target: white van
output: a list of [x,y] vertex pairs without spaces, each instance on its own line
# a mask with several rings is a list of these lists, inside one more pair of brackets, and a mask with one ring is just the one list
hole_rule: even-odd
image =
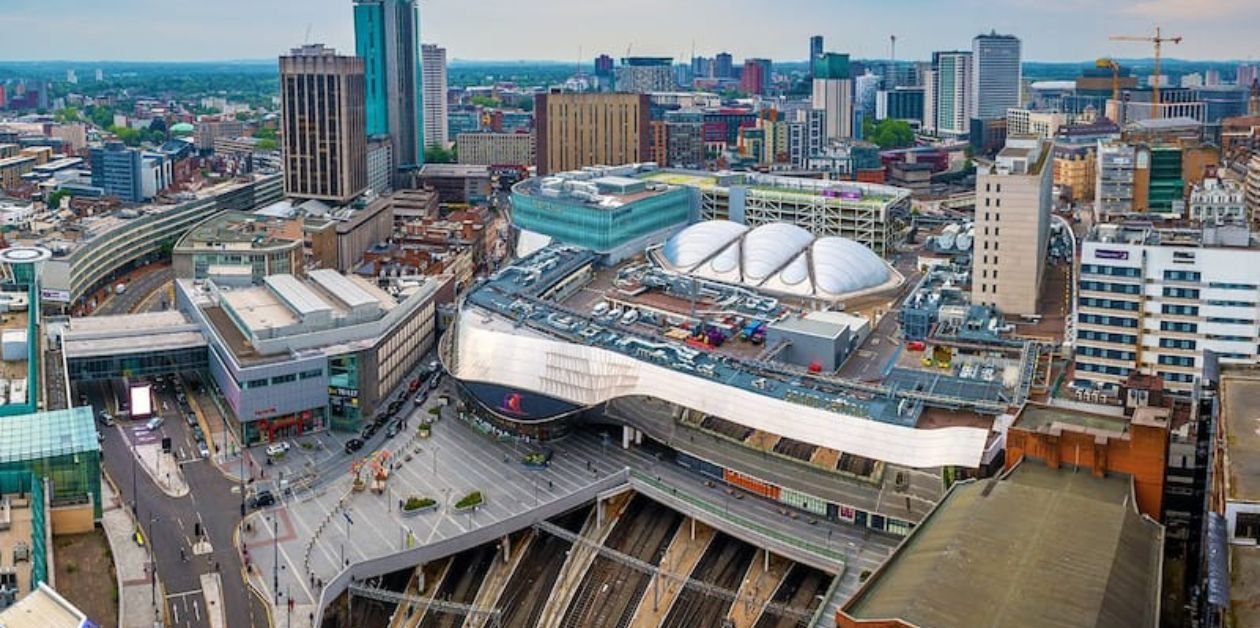
[[597,303],[592,310],[592,314],[597,317],[604,315],[609,309],[609,304],[606,302],[600,301],[602,302]]

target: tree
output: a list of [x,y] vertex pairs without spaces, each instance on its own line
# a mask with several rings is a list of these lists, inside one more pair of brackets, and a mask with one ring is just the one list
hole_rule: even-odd
[[449,150],[435,144],[425,149],[425,153],[424,157],[426,163],[454,163],[456,160],[456,156],[453,150]]
[[50,193],[45,202],[48,208],[56,209],[60,207],[60,203],[63,198],[69,196],[69,192],[65,190],[58,190]]
[[78,109],[74,107],[68,107],[54,112],[54,119],[60,123],[75,122],[80,119],[80,115]]
[[489,108],[495,108],[499,106],[500,102],[498,99],[488,96],[477,94],[479,95],[473,95],[470,99],[471,104],[478,106]]
[[867,138],[871,142],[883,149],[904,147],[914,145],[914,133],[909,123],[903,120],[891,119],[884,119],[873,125],[873,128]]
[[278,140],[278,133],[276,128],[272,127],[262,127],[253,132],[253,137],[262,140]]
[[534,109],[534,100],[531,98],[526,98],[520,102],[520,109],[527,112],[532,112]]
[[102,106],[94,106],[89,109],[88,116],[89,120],[98,127],[107,129],[113,125],[114,117],[114,112],[110,107]]
[[278,149],[278,144],[277,140],[264,138],[259,141],[255,147],[259,151],[273,151]]

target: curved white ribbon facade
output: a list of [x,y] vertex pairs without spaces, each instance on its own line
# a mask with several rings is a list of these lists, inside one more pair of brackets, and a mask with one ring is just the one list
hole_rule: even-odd
[[801,405],[643,361],[605,349],[544,336],[476,309],[461,311],[458,321],[456,378],[537,392],[577,404],[590,406],[628,395],[650,396],[757,429],[804,442],[899,465],[920,468],[954,465],[972,468],[980,465],[989,430],[973,427],[949,427],[929,430],[904,427]]

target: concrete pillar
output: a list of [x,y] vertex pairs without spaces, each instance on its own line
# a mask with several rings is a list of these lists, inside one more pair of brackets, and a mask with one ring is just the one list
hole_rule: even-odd
[[690,518],[690,540],[693,541],[695,540],[696,531],[695,526],[696,522],[694,518]]
[[597,527],[603,528],[604,523],[606,502],[602,499],[597,499],[596,511],[597,519]]
[[634,429],[628,426],[623,426],[622,445],[623,449],[629,449],[633,436]]
[[768,573],[769,569],[769,560],[770,554],[768,550],[763,550],[763,571]]
[[634,434],[635,438],[635,445],[642,445],[643,437],[643,432],[639,430],[635,430]]
[[417,590],[422,593],[426,587],[424,566],[425,568],[425,563],[421,563],[416,567],[417,573]]
[[510,535],[504,535],[501,539],[501,545],[503,561],[506,564],[510,562],[511,550],[511,544]]

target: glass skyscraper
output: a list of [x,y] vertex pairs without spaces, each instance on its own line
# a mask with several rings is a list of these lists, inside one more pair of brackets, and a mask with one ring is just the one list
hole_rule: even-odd
[[972,59],[973,67],[969,91],[968,118],[988,119],[1005,118],[1007,108],[1021,107],[1021,42],[1016,36],[993,33],[976,36],[972,41]]
[[364,60],[366,93],[366,130],[369,137],[390,136],[394,161],[400,170],[413,170],[423,164],[425,145],[423,115],[423,83],[420,32],[420,9],[417,0],[356,0],[354,7],[356,54]]

